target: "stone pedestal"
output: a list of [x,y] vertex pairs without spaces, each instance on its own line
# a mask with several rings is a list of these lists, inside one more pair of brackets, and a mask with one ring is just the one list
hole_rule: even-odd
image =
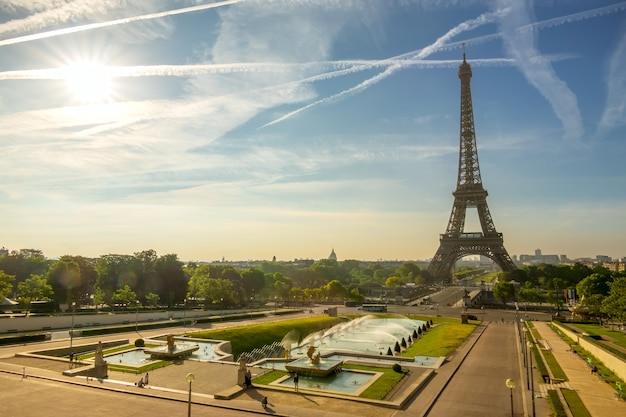
[[242,386],[244,386],[247,369],[245,359],[241,358],[239,362],[238,376],[237,381],[237,385]]

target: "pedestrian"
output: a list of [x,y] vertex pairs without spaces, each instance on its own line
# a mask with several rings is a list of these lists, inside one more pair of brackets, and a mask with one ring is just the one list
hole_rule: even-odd
[[150,374],[146,373],[144,380],[145,385],[148,385],[149,381],[149,375]]
[[294,377],[294,381],[295,391],[298,392],[299,388],[298,386],[299,382],[299,377],[297,372]]
[[266,409],[268,404],[268,400],[267,397],[263,397],[263,400],[262,398],[261,403],[264,409]]
[[251,378],[252,378],[251,371],[248,369],[245,375],[245,384],[247,388],[248,388],[252,387]]
[[597,366],[594,365],[591,370],[591,374],[593,374],[597,373],[598,369]]

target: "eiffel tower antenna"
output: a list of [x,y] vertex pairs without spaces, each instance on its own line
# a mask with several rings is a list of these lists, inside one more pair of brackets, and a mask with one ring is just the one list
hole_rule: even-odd
[[[460,145],[457,187],[453,193],[454,201],[448,225],[445,233],[440,236],[440,245],[435,255],[429,264],[428,271],[435,280],[449,282],[451,278],[451,272],[456,261],[468,255],[481,255],[491,258],[504,272],[510,272],[517,269],[503,245],[502,233],[497,232],[488,208],[486,198],[488,194],[482,184],[478,159],[470,84],[472,73],[471,66],[466,62],[465,45],[463,45],[463,61],[459,67],[458,76],[461,82],[460,137]],[[482,231],[469,233],[464,231],[467,208],[476,208],[481,225]]]

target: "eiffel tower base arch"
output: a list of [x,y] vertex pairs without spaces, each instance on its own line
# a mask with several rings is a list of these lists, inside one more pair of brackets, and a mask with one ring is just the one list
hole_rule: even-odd
[[504,247],[502,233],[496,233],[491,237],[478,233],[467,234],[461,233],[458,237],[442,235],[440,239],[440,246],[435,255],[429,264],[428,271],[435,281],[449,282],[452,278],[451,273],[456,261],[468,255],[481,255],[489,258],[495,262],[504,272],[514,272],[517,268]]

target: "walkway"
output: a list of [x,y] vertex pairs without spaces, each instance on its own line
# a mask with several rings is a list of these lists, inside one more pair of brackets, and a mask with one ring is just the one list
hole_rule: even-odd
[[[608,384],[602,381],[596,376],[591,374],[589,369],[584,360],[570,351],[569,345],[565,342],[549,327],[549,323],[533,321],[535,327],[540,334],[548,343],[556,360],[565,372],[569,380],[568,385],[577,392],[587,409],[593,417],[618,416],[626,416],[626,401],[617,401],[614,395],[614,389]],[[559,383],[559,387],[566,387]]]

